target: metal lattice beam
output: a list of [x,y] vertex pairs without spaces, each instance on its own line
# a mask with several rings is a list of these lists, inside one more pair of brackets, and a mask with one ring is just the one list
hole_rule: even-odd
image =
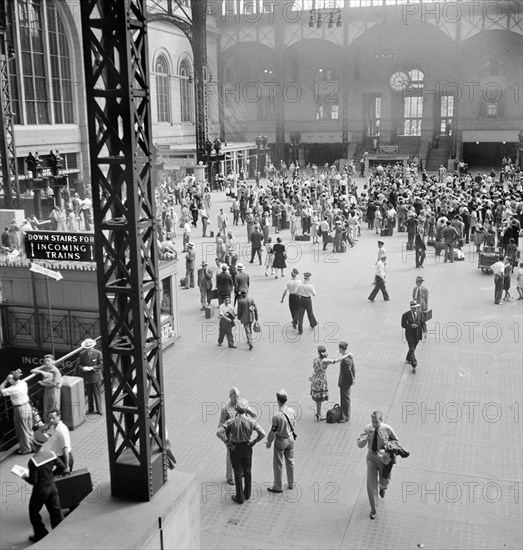
[[112,495],[148,501],[167,480],[165,449],[164,407],[161,330],[153,173],[153,150],[151,122],[146,12],[146,0],[87,0],[81,2],[92,181],[95,225],[98,285],[106,402],[108,439]]

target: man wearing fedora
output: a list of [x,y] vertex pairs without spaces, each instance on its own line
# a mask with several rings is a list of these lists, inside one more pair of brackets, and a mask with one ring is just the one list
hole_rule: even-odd
[[235,306],[240,297],[242,290],[244,290],[248,293],[249,292],[250,280],[249,276],[244,270],[244,266],[241,262],[236,264],[237,273],[234,281],[235,293],[235,297],[234,304]]
[[208,268],[208,263],[203,260],[201,267],[198,271],[197,276],[198,285],[200,292],[201,310],[204,310],[206,306],[210,305],[211,301],[211,295],[213,283],[213,274],[212,270]]
[[407,341],[409,349],[405,360],[413,366],[413,372],[416,372],[417,364],[417,360],[415,356],[415,351],[418,343],[422,338],[422,324],[421,307],[413,299],[410,303],[410,310],[403,314],[401,320],[401,325],[405,330],[405,337]]
[[413,290],[412,298],[416,303],[420,305],[421,311],[422,327],[423,333],[426,333],[426,314],[428,310],[429,292],[427,288],[423,285],[424,279],[419,275],[416,279],[416,285]]
[[240,298],[238,302],[237,317],[244,327],[247,342],[250,350],[253,349],[252,339],[253,323],[258,321],[258,309],[253,299],[247,296],[248,292],[245,288],[240,291]]
[[79,355],[78,364],[78,370],[83,377],[86,387],[88,399],[88,409],[87,414],[95,414],[102,415],[101,394],[101,389],[103,377],[102,367],[103,369],[102,353],[95,349],[96,341],[88,338],[82,342],[81,347],[83,348]]
[[196,256],[194,250],[194,244],[190,241],[187,245],[187,253],[185,257],[186,261],[186,270],[185,285],[184,289],[189,289],[189,287],[194,288],[195,284],[194,280],[194,276],[195,260]]
[[[249,500],[251,495],[251,488],[252,478],[251,474],[252,462],[252,447],[266,436],[265,432],[254,419],[255,413],[249,408],[249,404],[247,400],[243,398],[238,398],[236,404],[237,415],[228,420],[218,429],[217,434],[218,438],[229,448],[231,461],[234,473],[234,478],[236,490],[236,495],[232,495],[231,499],[238,504],[243,504],[244,500]],[[251,441],[251,436],[255,430],[257,433],[257,438]],[[243,475],[245,482],[243,487],[242,479]]]

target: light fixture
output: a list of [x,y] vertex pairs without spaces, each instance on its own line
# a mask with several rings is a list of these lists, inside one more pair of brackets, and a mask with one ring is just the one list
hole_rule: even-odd
[[342,27],[343,22],[342,17],[342,9],[338,5],[337,1],[329,0],[323,0],[323,4],[320,0],[313,0],[311,9],[309,11],[310,15],[309,20],[309,28],[321,28],[326,20],[326,15],[329,15],[328,20],[328,28],[333,29],[335,25],[338,28]]

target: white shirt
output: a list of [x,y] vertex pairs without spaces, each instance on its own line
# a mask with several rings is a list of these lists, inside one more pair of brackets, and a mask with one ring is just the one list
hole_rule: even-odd
[[51,435],[49,439],[47,444],[49,449],[53,451],[58,457],[64,455],[64,449],[68,448],[70,452],[72,450],[69,430],[65,424],[61,420],[56,426]]
[[505,265],[503,261],[499,261],[492,264],[491,268],[494,275],[502,276],[503,278],[504,274],[504,269]]
[[378,261],[376,264],[376,269],[375,274],[380,277],[380,278],[385,279],[385,266],[382,260],[378,260]]
[[20,380],[15,384],[3,389],[1,392],[3,396],[9,396],[11,400],[12,405],[17,406],[25,404],[29,402],[28,391],[28,384],[24,381]]

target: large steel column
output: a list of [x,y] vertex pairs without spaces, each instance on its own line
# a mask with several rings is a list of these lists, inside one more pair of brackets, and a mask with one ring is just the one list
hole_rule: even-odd
[[192,2],[192,38],[191,42],[194,58],[194,70],[195,76],[194,80],[195,100],[196,133],[197,162],[204,161],[205,149],[205,142],[207,138],[207,113],[205,93],[205,89],[207,78],[207,41],[206,37],[207,29],[207,2],[201,0]]
[[112,495],[147,501],[167,480],[165,447],[164,404],[157,246],[155,223],[154,183],[152,179],[153,149],[150,113],[150,98],[146,14],[146,0],[86,0],[81,2],[83,40],[90,149],[90,159],[95,225],[97,271],[105,389],[106,412]]
[[6,2],[0,2],[0,158],[2,181],[5,199],[5,208],[11,208],[14,206],[13,201],[13,192],[16,197],[16,202],[19,203],[19,186],[16,159],[16,151],[10,99],[9,64],[9,60],[10,50],[7,38],[8,11],[10,8],[10,3]]

